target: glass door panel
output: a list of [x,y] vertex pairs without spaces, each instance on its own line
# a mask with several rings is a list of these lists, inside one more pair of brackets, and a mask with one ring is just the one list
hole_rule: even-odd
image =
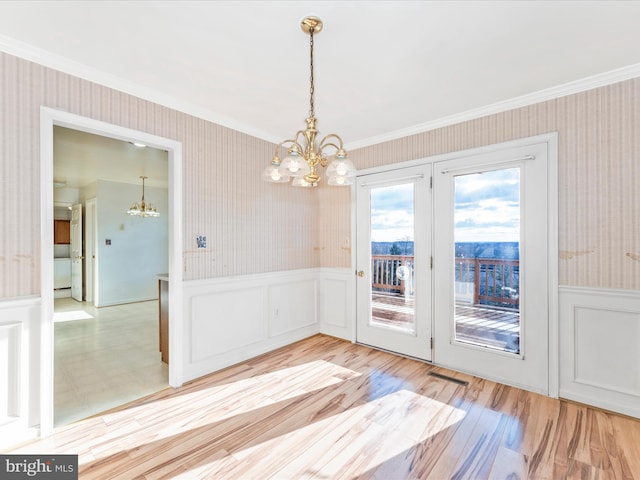
[[520,354],[520,267],[519,263],[520,239],[520,168],[506,169],[459,175],[453,177],[454,201],[453,207],[455,252],[454,259],[455,284],[454,293],[454,340],[511,353]]
[[416,330],[415,321],[414,279],[416,273],[414,267],[414,183],[407,183],[398,185],[370,188],[371,239],[370,246],[371,270],[371,304],[370,325],[394,329],[414,334]]

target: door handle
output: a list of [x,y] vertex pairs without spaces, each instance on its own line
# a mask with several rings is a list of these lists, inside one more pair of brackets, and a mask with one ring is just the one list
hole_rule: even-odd
[[364,277],[365,272],[362,270],[358,271],[357,272],[357,276],[360,277]]

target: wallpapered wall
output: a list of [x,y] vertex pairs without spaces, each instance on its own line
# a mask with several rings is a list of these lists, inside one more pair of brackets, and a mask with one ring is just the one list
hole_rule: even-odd
[[[185,280],[316,267],[349,267],[351,258],[350,191],[323,186],[318,189],[297,189],[262,182],[259,175],[273,153],[272,144],[226,128],[0,52],[0,201],[0,298],[38,294],[40,281],[39,108],[43,105],[183,142]],[[560,281],[561,285],[640,289],[640,138],[640,78],[349,152],[357,168],[380,166],[556,131],[559,135],[559,195]],[[209,249],[197,250],[195,236],[207,234]]]
[[[186,280],[314,267],[319,266],[319,249],[315,247],[319,226],[313,217],[318,200],[313,191],[265,183],[259,177],[274,153],[272,144],[212,123],[0,52],[0,298],[34,295],[40,291],[40,175],[39,126],[41,105],[173,139],[183,142],[184,254]],[[204,250],[196,248],[196,235],[207,235],[208,248]]]
[[[451,126],[360,149],[350,153],[357,168],[369,168],[451,152],[552,132],[558,132],[559,225],[560,285],[609,288],[640,289],[640,77],[608,86]],[[349,257],[342,251],[336,259],[333,252],[322,252],[321,263],[349,266]],[[341,232],[348,231],[344,217],[338,216],[340,220],[336,228],[333,218],[326,217],[324,230],[331,226]]]

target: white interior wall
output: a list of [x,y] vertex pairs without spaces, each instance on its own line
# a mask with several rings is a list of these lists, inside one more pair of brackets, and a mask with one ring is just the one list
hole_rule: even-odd
[[[145,187],[145,199],[154,205],[160,213],[159,217],[142,218],[128,215],[126,211],[134,201],[141,200],[142,186],[98,180],[97,201],[98,248],[97,253],[99,277],[98,281],[99,295],[99,306],[115,305],[158,298],[157,274],[168,272],[168,189]],[[107,246],[107,239],[111,244]]]
[[86,185],[79,189],[79,200],[84,206],[87,200],[96,197],[97,193],[98,185],[97,181]]

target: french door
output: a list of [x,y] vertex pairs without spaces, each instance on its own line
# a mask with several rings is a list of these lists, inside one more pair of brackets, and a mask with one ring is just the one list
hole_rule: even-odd
[[469,154],[419,166],[359,176],[356,183],[357,289],[356,340],[361,343],[434,362],[440,365],[541,393],[549,393],[549,323],[547,165],[547,142],[523,146],[513,146],[474,155]]
[[357,208],[357,341],[361,343],[426,360],[431,359],[431,254],[431,204],[429,188],[431,165],[400,169],[385,173],[360,176],[356,182]]
[[491,153],[436,163],[434,167],[434,220],[439,229],[434,237],[434,293],[435,297],[434,348],[435,363],[541,393],[548,393],[549,332],[548,321],[547,144],[513,148]]

